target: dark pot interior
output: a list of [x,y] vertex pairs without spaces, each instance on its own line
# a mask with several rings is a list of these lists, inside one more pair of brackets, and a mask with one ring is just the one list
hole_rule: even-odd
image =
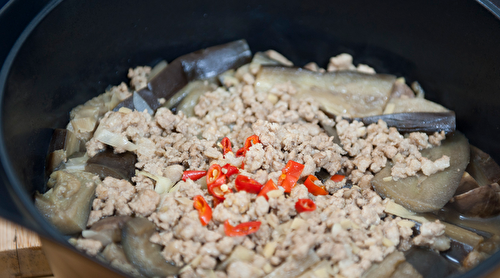
[[[135,1],[121,0],[99,1],[35,1],[21,0],[11,2],[0,15],[0,22],[8,23],[17,19],[17,25],[2,24],[0,28],[6,39],[0,54],[5,56],[14,43],[0,74],[1,102],[1,157],[2,163],[1,214],[36,231],[46,238],[53,258],[70,256],[82,258],[68,261],[62,274],[78,270],[80,277],[88,277],[77,265],[80,260],[88,261],[97,268],[97,263],[59,244],[68,245],[63,237],[43,220],[32,204],[33,192],[44,190],[44,162],[52,130],[66,125],[70,109],[103,92],[108,85],[125,81],[128,68],[138,65],[152,65],[162,59],[171,60],[180,55],[202,48],[242,38],[246,39],[254,52],[271,48],[279,51],[300,66],[312,60],[325,67],[329,57],[346,51],[355,57],[355,63],[365,63],[375,67],[377,71],[406,77],[408,81],[418,80],[426,91],[428,98],[456,111],[458,129],[465,133],[471,144],[478,146],[500,162],[500,124],[497,110],[500,105],[500,20],[475,1],[350,1],[255,1],[242,4],[236,1]],[[476,277],[485,275],[500,262],[499,252],[462,277]],[[29,22],[34,19],[14,44],[23,23]],[[35,18],[35,14],[44,5],[48,6]],[[52,268],[59,264],[51,260]]]

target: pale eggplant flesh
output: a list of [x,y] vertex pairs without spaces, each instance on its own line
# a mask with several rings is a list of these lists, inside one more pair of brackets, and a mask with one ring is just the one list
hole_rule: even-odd
[[111,243],[104,248],[100,255],[112,266],[119,269],[125,273],[129,274],[130,276],[139,278],[140,277],[147,277],[140,273],[134,266],[132,266],[126,257],[125,253],[121,245],[115,243]]
[[454,194],[460,183],[461,178],[469,161],[469,146],[468,141],[464,135],[456,131],[453,136],[449,136],[440,146],[421,151],[423,156],[433,161],[445,155],[450,156],[450,167],[440,172],[427,176],[420,174],[413,176],[396,180],[383,180],[391,175],[392,162],[388,162],[385,168],[375,175],[372,181],[372,186],[381,196],[392,199],[397,203],[414,212],[428,212],[435,211],[442,208],[451,198]]
[[446,112],[451,111],[441,105],[423,98],[391,98],[386,107],[384,114],[397,113],[401,113],[424,112],[431,112],[435,113]]
[[35,205],[46,218],[64,234],[74,234],[82,231],[86,227],[96,186],[99,181],[95,179],[93,174],[86,172],[68,172],[64,170],[60,170],[51,174],[48,184],[51,189],[44,194],[36,193],[35,198]]
[[411,89],[411,88],[407,86],[404,80],[404,78],[398,78],[394,83],[392,88],[391,95],[391,100],[393,99],[408,98],[415,98],[415,94]]
[[137,217],[126,222],[122,234],[122,245],[127,258],[139,271],[139,272],[148,277],[163,277],[173,275],[177,275],[180,269],[172,264],[166,261],[161,254],[161,246],[157,244],[153,243],[149,240],[152,235],[155,231],[155,224],[145,218]]
[[361,117],[378,115],[382,114],[391,94],[394,81],[396,80],[396,76],[385,74],[368,74],[351,71],[328,72],[324,73],[310,71],[305,69],[279,66],[263,66],[257,75],[255,83],[256,92],[268,93],[275,85],[290,82],[298,92],[294,96],[299,99],[312,98],[319,103],[322,109],[331,114],[337,115],[348,114],[353,117]]

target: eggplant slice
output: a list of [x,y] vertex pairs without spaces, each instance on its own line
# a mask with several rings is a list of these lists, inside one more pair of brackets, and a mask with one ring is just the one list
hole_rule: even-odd
[[437,210],[443,207],[451,198],[454,194],[460,183],[461,178],[469,161],[469,146],[468,141],[464,135],[456,131],[455,134],[449,137],[439,146],[421,151],[423,156],[434,161],[444,155],[450,156],[450,167],[440,172],[428,176],[422,175],[409,177],[402,179],[387,181],[383,179],[391,176],[392,163],[388,162],[385,168],[375,175],[372,181],[373,188],[382,196],[387,198],[391,198],[397,203],[412,211],[419,212],[428,212]]
[[93,224],[90,230],[84,230],[81,235],[85,238],[97,240],[101,242],[105,246],[111,243],[117,243],[121,242],[122,229],[126,222],[132,218],[129,216],[110,216],[102,219]]
[[405,252],[405,256],[407,261],[424,277],[429,278],[437,278],[448,277],[452,275],[460,274],[460,269],[458,265],[452,263],[441,256],[437,253],[428,249],[417,247],[412,247],[409,251]]
[[86,226],[94,195],[95,189],[97,185],[93,174],[85,172],[69,172],[62,170],[51,174],[48,184],[51,189],[42,195],[37,192],[35,196],[35,205],[46,218],[64,234],[74,234],[82,231]]
[[442,106],[434,102],[421,98],[392,98],[388,103],[386,108],[383,114],[400,113],[424,112],[435,113],[448,112],[449,110]]
[[377,123],[380,119],[386,122],[389,127],[396,127],[400,133],[423,132],[430,134],[437,132],[443,131],[447,134],[453,133],[456,128],[456,121],[455,114],[452,110],[447,112],[416,112],[387,114],[375,116],[371,116],[360,118],[355,118],[355,120],[363,122],[366,125]]
[[479,187],[454,197],[450,201],[450,205],[459,212],[467,216],[491,217],[500,214],[500,186],[496,183],[492,183],[494,184]]
[[263,66],[257,76],[255,85],[256,91],[266,93],[275,85],[290,82],[297,90],[295,97],[304,99],[310,97],[315,99],[319,103],[325,111],[335,115],[348,114],[354,117],[360,117],[378,115],[382,113],[391,94],[393,84],[396,79],[394,75],[380,74],[367,74],[350,71],[328,72],[324,73],[314,72],[300,68]]
[[[117,111],[122,107],[143,111],[143,109],[154,111],[161,106],[160,98],[168,99],[184,87],[191,81],[196,80],[212,78],[232,68],[237,68],[251,61],[251,52],[246,40],[239,40],[225,44],[211,47],[187,54],[178,58],[173,61],[149,81],[147,88],[140,91],[117,105],[112,111]],[[137,107],[137,102],[142,105]]]
[[500,167],[489,155],[478,148],[472,145],[470,149],[471,161],[467,168],[467,171],[478,183],[481,186],[489,185],[493,183],[500,183]]
[[161,254],[161,246],[157,244],[150,242],[150,238],[155,231],[155,224],[145,218],[137,217],[126,222],[122,234],[122,245],[128,260],[144,275],[148,277],[162,277],[179,274],[178,273],[180,269],[166,261]]
[[51,141],[49,145],[49,154],[46,160],[46,173],[48,177],[49,175],[60,167],[61,163],[65,162],[70,156],[77,152],[84,150],[84,145],[82,141],[76,137],[74,133],[66,129],[55,129],[52,136]]
[[479,187],[479,185],[475,179],[467,172],[464,172],[464,173],[461,179],[459,186],[456,191],[455,194],[455,196],[465,193],[471,190],[475,189]]
[[98,153],[87,161],[85,168],[86,171],[97,175],[102,179],[108,176],[119,179],[124,179],[130,181],[135,174],[135,165],[137,161],[137,157],[134,153],[130,152],[126,152],[118,154],[114,153],[112,149],[107,149]]

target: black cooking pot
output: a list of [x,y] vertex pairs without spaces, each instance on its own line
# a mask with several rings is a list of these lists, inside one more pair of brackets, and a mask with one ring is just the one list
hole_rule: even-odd
[[[456,112],[458,129],[465,133],[471,143],[481,148],[500,162],[500,126],[498,112],[500,105],[500,22],[493,13],[499,14],[498,6],[489,2],[463,1],[331,1],[199,1],[66,0],[11,0],[0,13],[0,60],[5,60],[0,76],[1,104],[0,154],[1,158],[0,215],[38,232],[43,238],[45,251],[56,277],[120,276],[96,260],[76,252],[56,230],[44,220],[33,204],[33,192],[44,190],[44,163],[52,130],[66,125],[70,109],[103,92],[108,85],[125,81],[127,69],[139,65],[153,65],[161,59],[171,60],[180,55],[202,48],[245,37],[253,50],[277,49],[299,66],[313,60],[325,66],[329,57],[345,51],[354,55],[356,63],[364,63],[374,66],[377,71],[406,77],[408,81],[418,80],[426,91],[429,99],[440,103]],[[500,253],[498,252],[462,277],[485,277],[500,264]]]

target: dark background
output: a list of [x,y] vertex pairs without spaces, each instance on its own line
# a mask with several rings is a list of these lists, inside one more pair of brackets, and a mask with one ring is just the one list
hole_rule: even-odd
[[0,0],[0,8],[4,6],[8,1],[6,0]]

